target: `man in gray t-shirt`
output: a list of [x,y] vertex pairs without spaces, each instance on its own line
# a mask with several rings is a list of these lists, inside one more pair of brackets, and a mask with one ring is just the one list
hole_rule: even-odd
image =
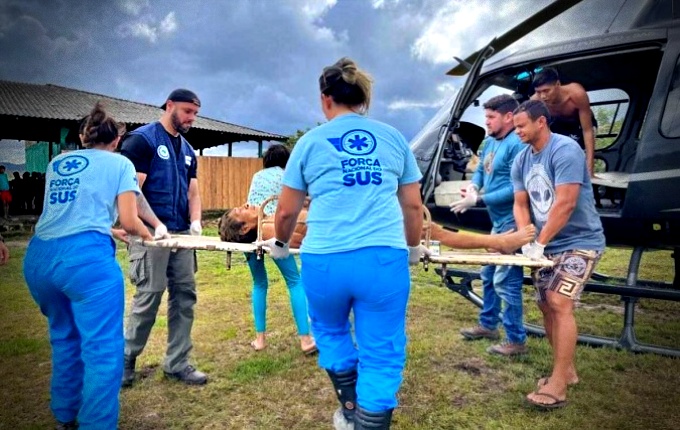
[[579,382],[574,365],[574,355],[577,336],[576,322],[573,313],[573,301],[577,300],[605,248],[605,240],[600,219],[596,211],[592,188],[583,152],[573,139],[550,132],[549,125],[550,116],[547,106],[539,100],[529,100],[518,107],[514,114],[515,131],[523,142],[529,144],[514,160],[511,174],[514,188],[514,216],[518,229],[534,222],[538,232],[535,241],[522,247],[523,254],[533,259],[550,258],[554,263],[553,267],[532,271],[532,277],[537,293],[538,305],[543,314],[545,330],[553,350],[553,374],[538,380],[538,389],[527,396],[527,401],[541,408],[557,408],[566,405],[567,386]]

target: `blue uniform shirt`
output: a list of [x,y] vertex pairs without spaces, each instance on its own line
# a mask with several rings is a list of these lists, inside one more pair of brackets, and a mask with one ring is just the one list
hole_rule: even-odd
[[534,154],[531,146],[526,147],[516,158],[512,170],[514,191],[525,191],[529,194],[531,219],[540,232],[548,219],[549,212],[555,200],[555,187],[564,184],[580,184],[580,191],[576,206],[567,223],[553,239],[546,245],[545,254],[554,254],[572,250],[592,250],[603,251],[605,247],[605,239],[600,219],[596,209],[590,177],[586,165],[584,152],[573,139],[552,132],[550,140],[540,152]]
[[54,158],[48,165],[46,175],[46,188],[43,212],[35,228],[36,236],[44,240],[54,239],[88,231],[98,232],[110,236],[110,229],[117,217],[117,195],[129,191],[140,192],[133,164],[122,155],[99,149],[87,149],[62,154]]
[[347,114],[338,117],[306,133],[298,142],[293,150],[285,171],[283,183],[290,188],[308,192],[311,200],[307,221],[308,230],[301,248],[302,252],[320,254],[343,252],[374,246],[383,246],[406,249],[406,244],[402,212],[397,197],[397,186],[418,182],[422,177],[412,153],[404,137],[393,127],[357,114]]
[[478,189],[484,191],[481,197],[487,207],[493,225],[494,231],[503,232],[515,227],[513,212],[514,193],[510,175],[513,161],[515,157],[524,147],[516,132],[512,131],[500,140],[492,137],[487,137],[478,167],[473,176],[472,183],[476,185]]

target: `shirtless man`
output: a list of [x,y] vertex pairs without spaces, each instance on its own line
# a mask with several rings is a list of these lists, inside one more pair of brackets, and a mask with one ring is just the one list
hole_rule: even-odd
[[[485,249],[494,250],[504,253],[511,253],[533,240],[536,231],[533,225],[528,225],[516,232],[508,232],[503,234],[493,235],[455,232],[446,230],[437,224],[432,223],[431,240],[438,240],[444,245],[454,248],[463,249]],[[257,232],[257,223],[259,207],[248,204],[227,210],[218,223],[218,229],[221,240],[228,242],[251,243],[256,240]],[[307,215],[307,210],[303,209],[298,217],[298,223],[290,242],[290,248],[299,248],[307,229],[305,222]],[[264,240],[274,237],[274,231],[273,216],[264,217],[262,239]]]
[[592,113],[588,96],[583,86],[577,83],[561,84],[556,70],[552,68],[545,68],[538,72],[532,82],[535,93],[531,96],[531,100],[541,100],[546,104],[552,117],[550,128],[552,132],[565,135],[577,141],[581,147],[585,149],[588,172],[593,176],[595,143],[594,122],[594,117]]

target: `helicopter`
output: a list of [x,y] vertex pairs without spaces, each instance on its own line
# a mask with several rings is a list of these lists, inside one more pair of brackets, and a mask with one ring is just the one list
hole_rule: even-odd
[[[561,83],[579,82],[588,93],[593,113],[598,121],[595,150],[596,168],[592,183],[608,246],[633,247],[627,278],[616,279],[595,273],[585,290],[620,295],[625,303],[624,328],[620,338],[614,339],[583,335],[578,340],[596,346],[607,345],[637,351],[680,356],[680,350],[641,344],[635,339],[633,314],[636,300],[641,297],[680,301],[680,0],[644,0],[626,29],[584,37],[575,36],[567,40],[520,50],[501,56],[503,50],[547,22],[561,15],[585,0],[557,0],[550,4],[464,59],[454,57],[458,64],[446,74],[466,78],[449,101],[409,143],[423,174],[421,196],[433,220],[452,230],[463,229],[490,232],[491,224],[486,208],[478,206],[456,215],[450,211],[449,202],[460,198],[460,189],[470,182],[472,171],[467,166],[483,142],[486,131],[472,120],[476,117],[482,124],[483,110],[479,105],[496,94],[510,94],[521,102],[533,95],[532,80],[536,73],[547,67],[558,70]],[[642,252],[648,249],[672,249],[676,275],[673,284],[640,280],[637,276]],[[448,287],[481,307],[481,300],[471,289],[471,280],[479,277],[471,272],[445,269],[439,271]],[[526,325],[534,334],[543,334],[542,328]]]

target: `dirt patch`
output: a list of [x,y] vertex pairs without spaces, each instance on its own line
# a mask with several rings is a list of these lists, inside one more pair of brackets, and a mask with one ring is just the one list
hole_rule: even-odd
[[473,376],[478,376],[490,373],[491,369],[486,365],[484,361],[478,358],[472,358],[459,363],[452,366],[457,370],[467,373]]

